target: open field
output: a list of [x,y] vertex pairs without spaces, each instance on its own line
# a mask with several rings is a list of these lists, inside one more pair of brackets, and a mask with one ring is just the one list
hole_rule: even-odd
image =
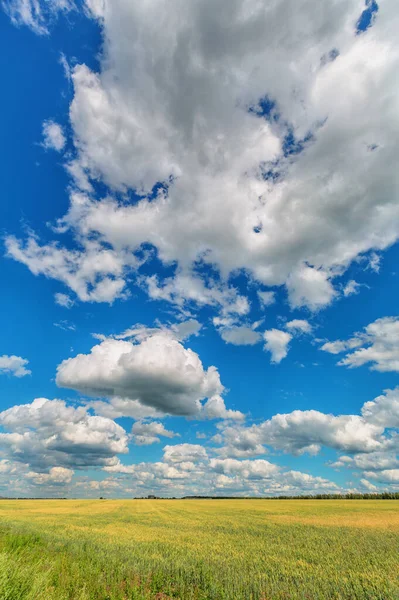
[[197,600],[280,599],[399,599],[399,501],[223,500],[84,500],[17,501],[1,500],[0,506],[0,600],[132,600],[180,598]]

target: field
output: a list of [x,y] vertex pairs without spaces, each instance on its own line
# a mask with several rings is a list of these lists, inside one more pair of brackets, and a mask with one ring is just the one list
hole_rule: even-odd
[[0,600],[164,600],[175,598],[199,600],[346,599],[399,599],[399,501],[315,500],[85,500],[26,500],[20,501],[0,500]]

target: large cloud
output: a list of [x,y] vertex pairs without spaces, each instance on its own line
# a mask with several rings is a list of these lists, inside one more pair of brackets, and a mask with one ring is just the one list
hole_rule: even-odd
[[28,464],[35,470],[42,471],[52,467],[77,468],[112,464],[117,454],[127,453],[127,435],[124,429],[113,421],[103,417],[89,415],[84,407],[75,408],[67,405],[64,401],[39,398],[30,404],[16,405],[0,413],[0,425],[6,431],[0,434],[0,444],[13,460]]
[[[215,451],[220,455],[226,457],[247,457],[265,454],[267,447],[297,455],[305,453],[317,454],[323,446],[342,452],[354,454],[353,457],[342,457],[331,465],[337,467],[350,466],[367,469],[379,468],[396,463],[395,451],[398,447],[397,429],[399,429],[398,390],[386,390],[384,394],[364,404],[359,415],[339,415],[327,414],[314,410],[296,410],[287,414],[277,414],[262,423],[249,426],[226,424],[219,424],[219,433],[212,441],[223,445]],[[369,454],[370,458],[361,458],[361,454]]]
[[138,343],[109,339],[92,348],[91,353],[87,355],[82,354],[62,362],[58,368],[56,381],[59,386],[75,389],[89,395],[127,398],[165,413],[187,416],[199,415],[203,409],[201,401],[207,398],[219,398],[223,390],[218,371],[214,366],[205,370],[199,357],[196,353],[188,349],[166,332],[159,331]]
[[[385,0],[372,27],[358,36],[355,27],[365,4],[359,0],[282,0],[273,3],[255,0],[178,0],[172,4],[158,1],[129,2],[125,0],[89,1],[104,33],[104,51],[98,74],[81,64],[73,69],[74,98],[69,111],[77,153],[70,172],[80,175],[75,183],[90,191],[86,176],[102,180],[117,190],[131,188],[143,196],[140,202],[126,203],[115,196],[98,200],[89,195],[73,195],[69,212],[59,224],[60,232],[70,228],[81,246],[73,252],[50,244],[41,247],[33,238],[26,245],[12,238],[8,244],[8,253],[34,271],[60,280],[85,301],[109,301],[125,293],[126,272],[132,268],[131,256],[144,242],[155,247],[162,262],[178,264],[177,277],[165,283],[148,279],[150,293],[181,304],[185,297],[215,304],[216,280],[201,290],[192,268],[199,261],[211,264],[222,276],[220,298],[225,296],[227,275],[241,268],[264,286],[286,285],[292,307],[306,305],[315,310],[330,303],[337,294],[331,280],[360,255],[390,246],[399,236],[398,182],[396,176],[398,101],[396,75],[398,67],[397,34],[399,15],[395,0]],[[102,269],[93,265],[95,254],[112,257],[112,264]],[[152,189],[159,181],[165,183],[153,197]],[[94,249],[88,243],[94,234],[97,240]]]

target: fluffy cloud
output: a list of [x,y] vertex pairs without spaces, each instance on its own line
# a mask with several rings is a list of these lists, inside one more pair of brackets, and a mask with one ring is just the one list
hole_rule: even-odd
[[58,152],[62,151],[66,143],[66,139],[64,135],[62,127],[57,123],[50,120],[43,123],[43,144],[45,148],[52,149],[56,150]]
[[170,438],[179,437],[179,434],[172,431],[167,430],[162,423],[153,421],[148,423],[142,422],[135,422],[132,428],[133,441],[137,445],[149,445],[160,442],[160,436]]
[[386,428],[399,428],[399,388],[395,388],[394,390],[386,390],[385,393],[379,396],[373,400],[365,403],[362,408],[362,416],[369,421]]
[[387,469],[389,470],[384,470],[377,472],[365,472],[365,476],[370,479],[372,479],[378,482],[382,483],[395,484],[399,484],[399,469]]
[[89,415],[84,407],[73,408],[61,400],[49,400],[40,398],[27,405],[16,405],[0,413],[0,425],[6,432],[0,434],[0,445],[16,461],[28,464],[36,471],[43,471],[51,467],[75,468],[113,464],[116,454],[127,453],[127,435],[124,429],[113,421],[103,417]]
[[29,479],[36,485],[63,485],[71,483],[74,471],[70,469],[62,467],[51,467],[48,473],[40,473],[30,472],[25,476]]
[[342,456],[330,465],[335,468],[348,467],[368,470],[386,469],[397,466],[398,462],[395,452],[398,446],[398,436],[395,430],[399,428],[398,390],[388,390],[382,395],[364,404],[359,415],[333,415],[314,410],[296,410],[287,414],[278,414],[261,423],[250,426],[222,423],[218,425],[219,433],[213,438],[213,442],[222,446],[214,450],[221,456],[242,458],[265,454],[267,447],[297,455],[305,453],[317,454],[322,447],[332,448],[340,452],[350,453],[354,456]]
[[364,332],[357,333],[351,338],[345,341],[340,340],[325,343],[320,349],[333,354],[347,352],[346,356],[338,362],[338,365],[354,368],[362,366],[366,364],[370,364],[370,369],[382,372],[387,372],[392,371],[399,372],[399,318],[395,317],[386,317],[378,319],[366,327]]
[[93,348],[88,356],[82,354],[64,361],[58,366],[56,382],[59,386],[78,390],[88,395],[126,398],[165,413],[187,416],[199,415],[203,409],[202,400],[220,395],[224,390],[217,370],[214,366],[205,370],[199,357],[196,353],[188,349],[166,332],[160,331],[137,343],[112,339],[108,339]]
[[276,329],[272,329],[264,332],[265,346],[265,350],[271,353],[271,361],[274,363],[280,363],[282,359],[286,357],[288,353],[288,345],[292,338],[292,334]]
[[26,369],[26,365],[27,365],[29,361],[18,356],[12,355],[10,356],[6,355],[2,355],[0,358],[0,373],[10,374],[18,378],[26,376],[31,374],[30,370]]
[[[33,238],[26,244],[11,238],[8,254],[34,272],[60,280],[84,301],[110,301],[124,295],[127,277],[135,268],[131,257],[144,245],[155,248],[162,263],[177,265],[176,275],[164,281],[150,278],[145,283],[151,296],[181,304],[188,300],[216,305],[225,298],[229,275],[241,270],[263,287],[286,285],[290,306],[307,306],[315,311],[331,303],[337,294],[333,280],[357,257],[386,248],[399,238],[399,214],[396,177],[398,94],[395,77],[398,67],[397,41],[398,13],[395,0],[385,0],[372,27],[360,35],[355,33],[362,6],[359,0],[336,0],[321,5],[318,0],[268,2],[217,0],[179,0],[171,6],[157,2],[155,22],[152,2],[129,3],[124,0],[91,0],[87,3],[103,29],[104,43],[100,72],[93,72],[85,65],[76,65],[72,73],[74,97],[69,111],[76,149],[71,173],[85,190],[90,190],[89,178],[100,179],[116,190],[134,189],[142,198],[134,204],[112,198],[72,197],[70,210],[62,221],[63,231],[70,229],[79,244],[73,251],[50,244],[39,245]],[[199,262],[219,271],[220,283],[200,284],[192,271]],[[7,5],[16,7],[11,16],[24,13],[25,23],[34,19],[40,3],[19,0]]]

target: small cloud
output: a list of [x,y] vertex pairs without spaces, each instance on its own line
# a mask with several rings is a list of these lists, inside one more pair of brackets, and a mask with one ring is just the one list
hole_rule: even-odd
[[60,322],[54,323],[52,324],[56,327],[61,329],[65,331],[76,331],[76,326],[72,323],[71,323],[66,320],[61,320]]
[[20,378],[31,374],[31,371],[25,368],[29,361],[18,356],[13,355],[9,356],[8,355],[0,356],[0,374],[9,374],[16,377]]
[[74,305],[74,301],[66,294],[60,293],[56,293],[54,296],[56,304],[58,304],[58,305],[69,309],[70,308]]
[[259,300],[259,301],[262,307],[270,306],[276,302],[275,293],[276,292],[270,291],[259,291],[257,292]]
[[310,334],[312,331],[312,325],[306,320],[295,319],[286,323],[285,327],[294,334],[302,334],[300,333]]
[[292,334],[276,329],[272,329],[264,332],[264,338],[266,342],[264,348],[264,349],[272,354],[271,362],[278,364],[287,356],[288,352],[288,345],[292,338]]
[[360,284],[354,280],[350,280],[345,286],[343,290],[343,293],[345,297],[358,294],[360,290],[361,284]]
[[57,123],[51,120],[43,122],[43,139],[44,137],[43,146],[47,149],[52,149],[58,152],[62,151],[66,143],[66,139],[64,135],[62,127]]

